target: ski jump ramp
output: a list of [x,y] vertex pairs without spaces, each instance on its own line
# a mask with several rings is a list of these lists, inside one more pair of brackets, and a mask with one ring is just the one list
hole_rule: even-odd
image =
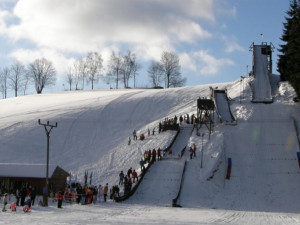
[[214,100],[216,107],[217,110],[216,110],[220,121],[226,123],[224,124],[232,125],[236,125],[236,120],[232,114],[230,107],[229,100],[227,94],[225,90],[216,90],[212,89],[212,96]]
[[253,92],[252,101],[254,103],[272,103],[273,101],[271,92],[272,93],[270,81],[270,73],[268,67],[269,63],[268,62],[268,54],[266,53],[268,45],[253,45],[253,72],[254,78],[252,88]]

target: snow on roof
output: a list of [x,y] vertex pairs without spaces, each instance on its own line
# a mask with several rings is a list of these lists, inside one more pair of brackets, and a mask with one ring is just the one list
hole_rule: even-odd
[[[46,178],[46,165],[44,164],[28,164],[8,163],[0,163],[0,177],[21,177],[40,178]],[[51,178],[54,172],[57,167],[56,165],[49,165],[48,173],[48,177]]]

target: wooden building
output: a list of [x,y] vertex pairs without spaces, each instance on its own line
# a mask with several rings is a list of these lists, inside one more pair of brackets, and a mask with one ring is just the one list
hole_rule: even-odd
[[[28,186],[35,187],[38,195],[42,195],[42,191],[46,184],[46,164],[27,164],[5,163],[0,163],[0,188],[4,187],[10,194],[17,188],[19,189],[25,185]],[[64,170],[60,167],[55,165],[49,165],[48,175],[49,181],[50,191],[49,193],[53,192],[55,193],[59,190],[64,190],[67,180],[69,173]]]

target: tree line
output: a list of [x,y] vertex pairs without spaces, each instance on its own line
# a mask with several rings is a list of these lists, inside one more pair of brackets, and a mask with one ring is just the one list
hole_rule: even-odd
[[281,39],[285,44],[280,45],[279,52],[280,52],[277,67],[281,77],[281,81],[288,81],[292,85],[296,92],[299,99],[300,95],[300,0],[290,0],[290,7],[285,18],[287,20],[283,24],[283,33]]
[[[102,55],[97,52],[89,52],[86,57],[74,61],[72,65],[67,68],[66,79],[69,90],[80,90],[85,88],[85,85],[90,84],[93,91],[96,82],[101,79],[112,88],[118,89],[119,85],[123,84],[123,88],[129,88],[129,81],[133,79],[133,87],[136,88],[136,80],[142,67],[138,62],[135,54],[129,51],[125,54],[117,53],[113,51],[110,56],[107,68],[104,68]],[[57,72],[51,61],[41,58],[34,61],[26,66],[20,62],[17,61],[9,67],[0,68],[0,89],[3,98],[7,98],[7,94],[9,90],[13,90],[15,98],[21,94],[25,95],[30,85],[34,86],[37,94],[41,94],[46,86],[56,85],[56,80]],[[178,54],[171,52],[163,52],[160,61],[152,61],[147,71],[151,86],[155,88],[162,87],[168,88],[184,86],[186,82],[186,78],[182,78],[181,73],[181,69]]]

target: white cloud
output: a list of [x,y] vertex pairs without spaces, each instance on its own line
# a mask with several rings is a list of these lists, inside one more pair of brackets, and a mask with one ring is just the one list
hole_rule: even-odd
[[233,65],[234,63],[233,61],[229,59],[223,58],[218,59],[208,53],[207,51],[202,50],[197,52],[196,53],[195,51],[194,56],[198,58],[199,62],[199,70],[200,74],[207,75],[213,75],[218,73],[223,66],[228,65]]
[[72,58],[68,58],[63,55],[52,49],[46,48],[41,48],[33,50],[29,49],[18,49],[12,52],[10,55],[12,57],[26,65],[27,64],[31,63],[35,60],[39,58],[46,58],[53,63],[53,65],[59,73],[63,73],[67,71],[68,67],[73,60]]
[[215,75],[219,73],[224,66],[227,66],[234,65],[234,63],[232,60],[224,58],[217,58],[212,55],[207,51],[202,50],[198,50],[200,51],[188,53],[184,53],[180,55],[180,62],[183,68],[191,71],[194,72],[199,75]]
[[35,43],[40,47],[45,47],[72,52],[84,52],[91,51],[96,49],[100,50],[106,46],[117,43],[121,43],[140,45],[151,43],[155,40],[152,46],[162,48],[172,46],[174,41],[191,42],[196,40],[210,37],[209,32],[203,29],[195,19],[214,21],[213,5],[213,1],[208,0],[198,1],[174,1],[146,0],[142,1],[138,0],[104,0],[100,1],[96,0],[83,1],[79,0],[28,0],[17,2],[13,12],[16,17],[20,19],[20,23],[8,27],[7,35],[16,41],[22,39],[26,39]]
[[238,44],[237,38],[232,35],[230,37],[228,36],[222,35],[222,37],[221,38],[225,45],[225,50],[227,53],[231,53],[235,51],[239,51],[243,52],[246,50],[243,47]]
[[[25,63],[31,62],[37,58],[45,57],[53,62],[58,71],[62,73],[67,70],[67,66],[73,59],[72,53],[83,55],[90,51],[99,51],[102,55],[106,64],[112,51],[125,51],[129,49],[136,53],[139,59],[144,60],[155,59],[159,61],[162,51],[174,51],[178,53],[177,48],[186,44],[192,45],[204,39],[212,38],[212,34],[207,30],[205,25],[214,23],[216,19],[217,1],[213,0],[189,0],[185,1],[179,0],[94,0],[83,1],[79,0],[29,0],[23,1],[18,1],[10,14],[18,21],[10,24],[4,22],[9,13],[0,11],[0,27],[3,33],[17,43],[22,39],[31,42],[36,48],[24,46],[13,51],[10,56]],[[216,58],[204,51],[193,52],[188,54],[179,52],[182,66],[192,71],[197,71],[201,74],[216,74],[223,65],[233,64],[230,60]],[[233,47],[238,50],[238,45]]]
[[182,55],[181,53],[179,57],[180,59],[180,63],[182,66],[182,67],[191,71],[196,72],[197,70],[197,68],[196,63],[194,58],[192,58],[190,54],[186,53],[182,53]]

